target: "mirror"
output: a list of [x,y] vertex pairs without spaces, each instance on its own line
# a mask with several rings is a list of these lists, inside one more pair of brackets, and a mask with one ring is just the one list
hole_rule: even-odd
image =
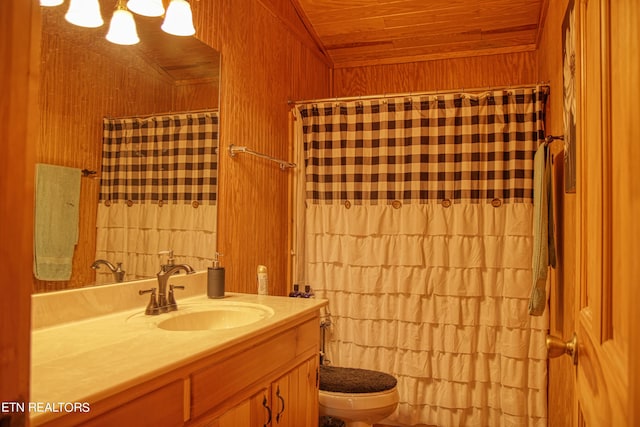
[[[180,37],[168,35],[160,30],[161,18],[150,18],[134,15],[141,43],[130,46],[115,45],[104,39],[116,2],[112,0],[101,0],[102,14],[106,24],[96,29],[77,27],[65,21],[66,4],[55,7],[41,7],[42,28],[40,78],[40,132],[36,152],[36,162],[86,170],[86,175],[80,179],[79,238],[74,250],[71,279],[64,281],[46,281],[34,279],[34,291],[38,292],[73,288],[96,284],[96,271],[90,268],[96,257],[96,234],[102,158],[103,118],[146,117],[172,112],[187,112],[218,109],[219,98],[220,54],[194,37]],[[175,263],[185,262],[180,257],[191,255],[168,247],[175,250]],[[212,258],[216,247],[210,249]],[[108,260],[115,264],[118,260]]]

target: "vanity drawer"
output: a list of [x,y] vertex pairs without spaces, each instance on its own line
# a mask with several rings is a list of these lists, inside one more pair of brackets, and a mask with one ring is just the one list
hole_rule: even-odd
[[130,425],[141,426],[145,425],[168,426],[178,426],[183,424],[185,416],[185,400],[184,395],[185,385],[183,380],[178,380],[165,385],[139,397],[134,397],[135,393],[125,391],[114,397],[99,401],[91,405],[91,411],[86,413],[75,413],[57,418],[44,425],[48,426],[63,426],[106,427]]

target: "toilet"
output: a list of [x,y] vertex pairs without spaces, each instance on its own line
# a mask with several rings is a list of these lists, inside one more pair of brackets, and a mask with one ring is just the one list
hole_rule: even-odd
[[389,374],[376,371],[361,369],[320,365],[319,412],[320,416],[337,418],[345,422],[347,427],[369,427],[392,414],[398,405],[399,397],[396,378]]

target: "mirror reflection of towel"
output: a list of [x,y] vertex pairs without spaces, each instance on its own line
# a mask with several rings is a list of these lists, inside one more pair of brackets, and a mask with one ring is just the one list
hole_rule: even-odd
[[71,276],[74,249],[78,239],[79,208],[80,196],[81,174],[80,169],[44,164],[36,164],[35,186],[34,275],[38,280],[59,281],[69,280]]

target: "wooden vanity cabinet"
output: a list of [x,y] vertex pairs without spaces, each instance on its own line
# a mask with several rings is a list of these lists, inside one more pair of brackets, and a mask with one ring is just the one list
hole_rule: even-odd
[[297,326],[265,339],[238,353],[195,372],[191,377],[191,419],[188,426],[237,427],[301,427],[318,425],[318,401],[319,373],[318,369],[319,333],[319,320],[316,314]]
[[110,427],[114,425],[208,427],[300,427],[317,425],[318,396],[319,312],[313,312],[270,330],[259,336],[255,336],[230,346],[212,355],[179,367],[163,375],[91,404],[91,412],[64,415],[43,424],[49,427],[81,426]]

